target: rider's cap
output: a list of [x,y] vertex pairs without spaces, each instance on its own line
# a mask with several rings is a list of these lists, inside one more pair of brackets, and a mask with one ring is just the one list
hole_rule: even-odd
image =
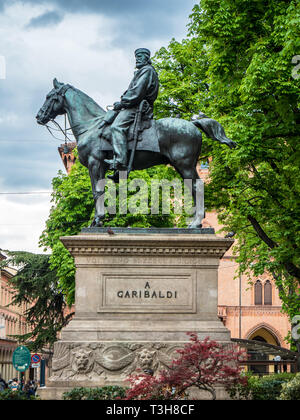
[[139,48],[135,51],[135,55],[139,53],[144,53],[148,55],[150,58],[151,54],[151,53],[149,49],[145,48]]

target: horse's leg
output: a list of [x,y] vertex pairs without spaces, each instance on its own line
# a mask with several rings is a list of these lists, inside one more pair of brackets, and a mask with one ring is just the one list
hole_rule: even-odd
[[202,221],[205,217],[204,198],[204,184],[199,175],[195,167],[193,167],[186,165],[182,165],[181,161],[181,166],[176,168],[184,180],[186,185],[188,186],[192,195],[195,209],[194,217],[192,221],[189,225],[189,228],[202,228]]
[[91,182],[94,200],[95,209],[95,213],[93,223],[92,221],[91,227],[97,227],[102,226],[102,221],[105,217],[104,195],[105,191],[105,168],[106,166],[103,161],[94,158],[90,158],[89,161],[89,166],[88,166]]

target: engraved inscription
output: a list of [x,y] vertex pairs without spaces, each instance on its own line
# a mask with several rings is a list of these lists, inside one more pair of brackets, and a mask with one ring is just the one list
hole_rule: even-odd
[[168,291],[155,290],[151,290],[150,282],[146,282],[144,289],[145,290],[125,290],[127,291],[122,290],[118,291],[117,294],[118,298],[125,299],[129,298],[133,299],[136,298],[143,299],[141,298],[148,299],[173,299],[171,298],[177,299],[178,293],[177,291],[173,291],[167,290]]
[[128,274],[102,274],[100,282],[102,301],[97,312],[142,312],[173,313],[177,312],[186,313],[196,313],[196,279],[194,273],[174,273],[174,275],[158,273],[153,273],[149,275],[137,273]]

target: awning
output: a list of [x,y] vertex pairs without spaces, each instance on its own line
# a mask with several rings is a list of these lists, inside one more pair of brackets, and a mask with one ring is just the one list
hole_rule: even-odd
[[251,352],[251,351],[268,355],[277,356],[278,354],[281,358],[292,361],[297,361],[299,354],[288,349],[259,341],[253,340],[249,340],[232,338],[231,341],[246,349]]

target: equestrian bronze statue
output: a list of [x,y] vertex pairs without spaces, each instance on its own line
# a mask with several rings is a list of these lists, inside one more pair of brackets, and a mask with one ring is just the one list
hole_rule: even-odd
[[[199,192],[199,177],[196,167],[201,153],[202,135],[198,127],[210,138],[233,148],[237,145],[226,136],[223,127],[216,121],[200,113],[199,119],[191,121],[175,118],[153,119],[153,105],[158,93],[158,77],[151,63],[149,50],[143,48],[136,51],[137,70],[128,89],[122,96],[120,101],[114,104],[113,110],[106,111],[102,108],[92,99],[83,92],[68,84],[61,83],[54,79],[53,83],[54,87],[47,96],[45,102],[36,117],[38,123],[44,125],[53,120],[59,115],[67,114],[72,131],[77,142],[79,160],[89,171],[95,205],[95,213],[92,226],[102,226],[102,222],[105,217],[105,209],[103,205],[104,183],[99,181],[105,180],[107,170],[114,169],[113,179],[117,181],[119,171],[141,170],[162,164],[170,164],[185,179],[191,180],[191,191],[195,205],[197,196]],[[189,228],[199,228],[204,216],[203,211],[197,208]]]

